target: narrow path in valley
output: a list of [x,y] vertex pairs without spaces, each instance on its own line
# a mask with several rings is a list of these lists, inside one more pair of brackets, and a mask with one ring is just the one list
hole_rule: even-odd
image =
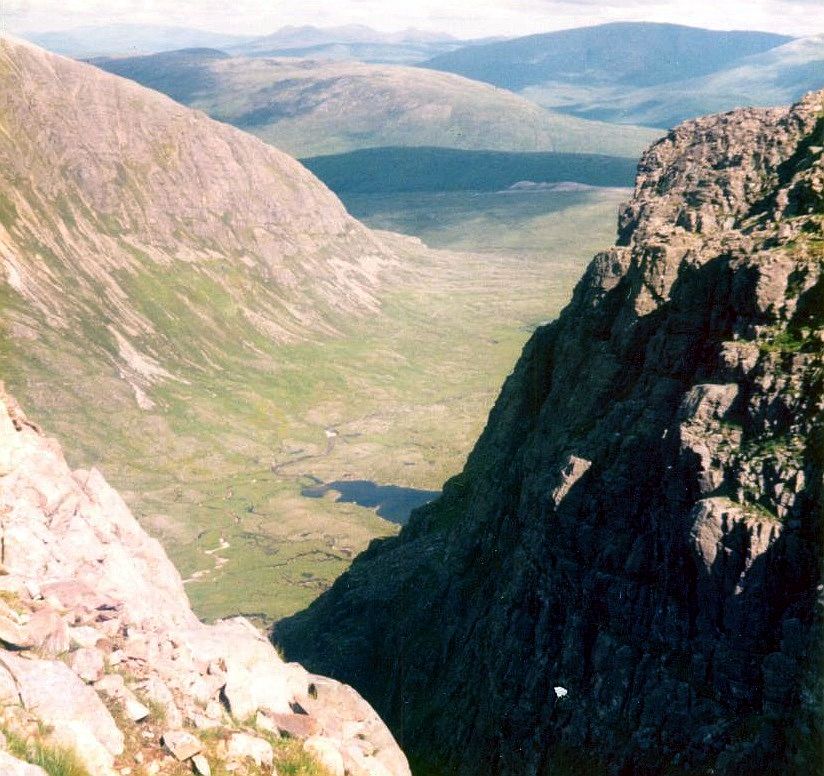
[[[312,455],[303,455],[278,464],[272,464],[270,468],[271,472],[282,477],[290,476],[282,473],[284,469],[306,461],[323,459],[331,455],[334,451],[340,434],[336,428],[328,427],[324,429],[327,441],[325,449],[320,453]],[[228,563],[229,559],[217,554],[231,547],[225,537],[221,534],[219,546],[202,552],[214,561],[213,569],[203,569],[193,572],[191,576],[183,580],[183,585],[196,581],[201,581],[205,578],[219,571]],[[236,515],[236,522],[239,520]]]
[[191,576],[183,580],[183,585],[197,580],[201,580],[207,576],[220,570],[229,562],[230,559],[217,555],[217,553],[230,548],[231,544],[221,535],[219,546],[209,550],[204,550],[204,554],[211,557],[215,563],[213,569],[205,569],[194,572]]
[[325,432],[327,439],[327,444],[325,449],[322,453],[310,455],[303,455],[278,464],[273,464],[270,468],[272,473],[278,475],[286,468],[308,460],[317,460],[330,456],[334,450],[340,433],[335,429],[331,428],[326,428]]

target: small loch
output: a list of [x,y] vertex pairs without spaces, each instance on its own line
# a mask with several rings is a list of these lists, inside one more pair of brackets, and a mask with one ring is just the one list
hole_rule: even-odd
[[362,480],[345,480],[316,484],[302,488],[301,493],[306,498],[321,498],[330,492],[338,494],[336,501],[343,503],[353,503],[366,508],[375,509],[379,516],[396,524],[405,525],[413,510],[434,500],[440,495],[440,491],[430,491],[391,485],[381,485],[372,481]]

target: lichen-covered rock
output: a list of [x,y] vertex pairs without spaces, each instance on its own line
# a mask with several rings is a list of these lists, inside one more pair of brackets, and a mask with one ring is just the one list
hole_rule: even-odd
[[733,776],[817,772],[822,761],[822,547],[824,543],[824,159],[824,94],[818,92],[789,109],[738,111],[683,124],[650,149],[641,160],[634,197],[619,215],[619,244],[594,258],[560,319],[534,332],[462,474],[447,483],[441,500],[417,511],[399,537],[374,543],[309,610],[277,624],[276,637],[289,656],[359,688],[423,764],[443,774],[601,773],[640,776],[711,773]]

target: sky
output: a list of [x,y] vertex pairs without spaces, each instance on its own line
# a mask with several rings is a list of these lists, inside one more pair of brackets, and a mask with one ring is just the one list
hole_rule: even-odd
[[13,32],[47,31],[81,26],[120,23],[175,25],[242,34],[261,35],[287,25],[334,26],[344,24],[365,24],[387,32],[411,27],[449,33],[457,37],[514,36],[620,20],[671,22],[718,29],[755,29],[794,35],[824,34],[824,0],[411,0],[335,0],[324,2],[316,0],[1,0],[7,29]]

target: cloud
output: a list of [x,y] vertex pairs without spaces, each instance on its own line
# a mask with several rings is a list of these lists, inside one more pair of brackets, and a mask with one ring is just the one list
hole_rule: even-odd
[[7,25],[13,30],[44,30],[88,25],[124,23],[180,25],[257,35],[290,24],[315,24],[321,26],[357,23],[392,31],[411,26],[445,31],[463,37],[491,35],[517,35],[619,20],[648,20],[718,28],[759,29],[802,35],[824,32],[824,0],[417,0],[415,4],[384,0],[163,0],[4,0]]

